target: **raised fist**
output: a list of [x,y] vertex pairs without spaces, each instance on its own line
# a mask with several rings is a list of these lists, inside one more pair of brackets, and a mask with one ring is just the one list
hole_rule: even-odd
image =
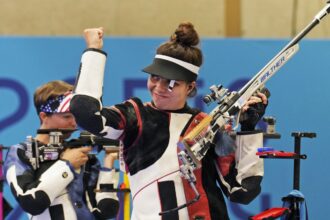
[[102,49],[103,45],[103,36],[104,30],[103,32],[103,27],[98,27],[100,28],[89,28],[84,30],[84,37],[86,42],[87,48],[89,48]]

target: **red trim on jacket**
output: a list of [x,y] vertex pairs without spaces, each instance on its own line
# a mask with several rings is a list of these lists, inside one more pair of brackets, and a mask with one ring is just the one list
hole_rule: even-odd
[[131,146],[134,146],[136,142],[137,142],[140,137],[142,133],[142,123],[141,114],[138,106],[135,102],[135,101],[131,99],[127,101],[132,104],[136,113],[138,125],[139,132],[138,130],[138,135],[135,140]]

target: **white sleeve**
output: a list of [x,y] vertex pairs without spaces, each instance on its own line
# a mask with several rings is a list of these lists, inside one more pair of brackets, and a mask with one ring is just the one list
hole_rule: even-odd
[[11,166],[8,170],[6,178],[11,186],[12,184],[16,191],[16,197],[20,197],[23,199],[30,195],[35,199],[31,201],[35,201],[37,202],[39,198],[36,198],[35,193],[41,191],[46,193],[51,203],[60,193],[61,193],[74,178],[74,175],[70,168],[65,161],[59,160],[56,162],[43,173],[39,179],[39,184],[34,188],[29,189],[25,191],[19,186],[16,176],[16,166]]
[[236,168],[238,173],[236,179],[239,184],[244,179],[253,176],[263,176],[264,172],[264,163],[263,159],[261,159],[256,155],[257,149],[263,147],[263,132],[257,133],[245,133],[247,134],[242,133],[236,137],[236,141],[237,149],[235,154],[236,164]]
[[39,190],[42,190],[46,192],[50,199],[50,201],[53,201],[69,184],[74,179],[74,175],[66,161],[58,160],[48,169],[41,175],[40,179],[40,183],[38,187]]
[[[102,190],[101,187],[102,184],[110,186],[112,185],[113,189],[117,189],[119,180],[119,172],[118,172],[114,169],[110,170],[112,171],[105,171],[101,170],[99,174],[99,176],[97,184],[97,190]],[[117,193],[115,192],[100,192],[96,193],[96,198],[97,202],[101,201],[103,199],[107,198],[111,198],[117,200],[118,200]]]
[[261,189],[261,182],[263,177],[264,171],[264,164],[263,159],[261,159],[256,155],[257,149],[263,146],[263,133],[258,131],[252,132],[243,132],[237,133],[236,138],[235,164],[235,170],[230,175],[224,176],[221,173],[219,164],[216,163],[216,165],[220,179],[224,187],[223,189],[228,196],[231,201],[244,204],[248,204],[260,193]]
[[99,100],[102,95],[103,83],[104,77],[104,73],[106,61],[106,53],[100,50],[92,49],[87,49],[83,54],[81,60],[81,65],[80,70],[76,84],[74,94],[85,95],[93,97]]

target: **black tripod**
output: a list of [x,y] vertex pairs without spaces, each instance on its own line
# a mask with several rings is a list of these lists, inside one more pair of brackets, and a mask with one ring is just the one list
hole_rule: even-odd
[[[290,204],[289,208],[291,212],[287,215],[286,219],[299,220],[300,218],[300,208],[299,204],[304,201],[304,198],[293,196],[286,196],[288,197],[283,197],[282,200],[283,202],[287,202]],[[316,137],[316,133],[303,132],[294,132],[290,135],[294,137],[294,151],[296,155],[300,155],[301,151],[301,139],[304,138],[314,138]],[[294,163],[293,184],[293,189],[299,191],[300,189],[300,159],[303,159],[301,158],[294,158]]]

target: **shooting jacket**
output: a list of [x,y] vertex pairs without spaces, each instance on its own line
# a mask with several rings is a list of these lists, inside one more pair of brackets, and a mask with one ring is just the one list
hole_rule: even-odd
[[118,173],[116,174],[115,170],[102,170],[99,162],[95,156],[90,158],[84,167],[81,168],[80,172],[76,172],[68,162],[60,160],[43,162],[37,170],[33,169],[26,154],[26,143],[11,146],[7,155],[4,166],[6,180],[15,198],[23,210],[26,211],[31,219],[50,220],[82,220],[107,219],[115,216],[118,210],[119,204],[118,199],[115,193],[103,192],[95,193],[94,189],[100,189],[100,184],[105,184],[109,186],[109,184],[117,185],[118,181]]
[[209,220],[229,219],[222,191],[233,201],[247,203],[256,197],[260,191],[260,184],[263,174],[263,161],[256,156],[257,148],[262,146],[262,134],[258,132],[250,132],[238,135],[236,140],[238,144],[236,152],[228,155],[218,155],[215,149],[224,147],[220,145],[210,149],[202,160],[202,168],[194,171],[197,178],[196,186],[201,197],[198,201],[189,206],[160,216],[160,212],[169,210],[189,202],[195,195],[187,181],[180,176],[177,142],[206,115],[195,109],[191,108],[187,105],[182,109],[174,111],[163,111],[158,109],[151,103],[143,103],[139,98],[132,98],[123,103],[108,108],[101,105],[104,65],[106,56],[104,52],[87,50],[83,55],[78,82],[76,86],[75,93],[70,105],[70,110],[75,116],[77,123],[83,128],[95,134],[108,138],[123,140],[123,158],[129,178],[133,203],[132,220],[184,220],[188,219]]

